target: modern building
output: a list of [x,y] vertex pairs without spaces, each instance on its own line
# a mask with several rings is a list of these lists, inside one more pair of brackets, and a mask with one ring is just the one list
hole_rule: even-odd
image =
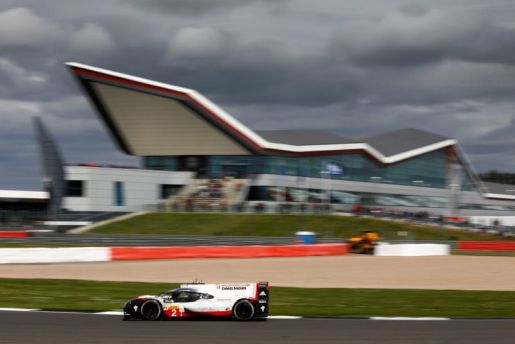
[[[74,198],[65,197],[65,206],[73,208],[80,204],[91,208],[108,206],[95,198],[111,195],[109,207],[141,206],[152,199],[156,202],[187,188],[201,179],[230,177],[247,180],[244,199],[250,202],[330,203],[346,207],[357,203],[371,206],[407,208],[417,211],[430,210],[434,213],[492,216],[515,216],[515,186],[486,184],[481,182],[456,140],[419,129],[403,129],[363,138],[350,138],[316,130],[287,130],[253,131],[196,91],[76,63],[67,63],[70,69],[81,85],[118,147],[126,154],[142,157],[142,169],[124,172],[92,167],[88,171],[76,167],[67,169],[68,184],[81,184],[81,193]],[[142,202],[130,202],[139,197]]]

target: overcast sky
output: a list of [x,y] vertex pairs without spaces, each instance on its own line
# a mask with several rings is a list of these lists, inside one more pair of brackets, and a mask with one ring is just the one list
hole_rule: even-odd
[[488,0],[426,1],[368,0],[97,0],[80,1],[60,0],[0,0],[0,189],[41,189],[40,164],[31,121],[32,116],[40,116],[58,142],[68,163],[91,162],[138,165],[140,160],[119,152],[63,63],[67,61],[79,62],[177,85],[198,89],[252,129],[321,129],[355,138],[408,127],[417,128],[456,138],[478,171],[493,169],[515,172],[515,1]]

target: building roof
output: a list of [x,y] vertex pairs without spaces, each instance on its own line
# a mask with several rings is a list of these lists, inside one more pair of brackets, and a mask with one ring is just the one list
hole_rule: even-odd
[[339,135],[319,130],[257,130],[256,133],[269,142],[276,143],[294,145],[316,145],[337,144],[350,143],[355,141]]
[[489,182],[483,182],[483,186],[487,189],[484,192],[484,196],[489,198],[510,199],[515,199],[515,185],[497,183]]
[[49,198],[49,196],[48,192],[42,191],[36,191],[14,190],[0,190],[0,199],[13,199],[22,200],[20,199],[31,200],[40,199],[45,200]]
[[453,147],[457,144],[456,140],[414,129],[409,129],[375,136],[359,141],[354,141],[344,137],[315,130],[273,131],[253,131],[196,91],[86,65],[75,63],[66,63],[72,72],[76,76],[120,148],[128,154],[141,156],[164,155],[239,155],[254,154],[277,155],[285,154],[291,156],[341,154],[359,151],[364,152],[384,164],[394,163],[446,147]]
[[450,140],[451,138],[443,136],[417,129],[409,128],[411,129],[403,129],[380,134],[363,139],[363,143],[364,141],[385,155],[389,156],[426,146],[436,144],[443,141]]

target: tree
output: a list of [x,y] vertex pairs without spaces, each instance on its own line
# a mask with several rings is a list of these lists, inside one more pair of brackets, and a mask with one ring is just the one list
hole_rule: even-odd
[[500,172],[495,170],[492,170],[485,173],[480,173],[479,176],[483,181],[490,182],[515,185],[515,173],[504,172]]

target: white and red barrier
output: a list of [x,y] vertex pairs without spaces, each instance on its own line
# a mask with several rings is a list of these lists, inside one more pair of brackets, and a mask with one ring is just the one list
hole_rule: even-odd
[[444,244],[393,244],[381,243],[375,247],[374,255],[379,256],[433,256],[450,255],[450,245]]
[[468,250],[489,251],[515,251],[515,241],[460,241],[457,245],[457,249],[462,250]]
[[153,259],[169,259],[192,258],[248,258],[271,257],[284,257],[317,256],[342,255],[350,252],[347,244],[314,244],[309,245],[287,245],[267,246],[263,245],[241,246],[209,246],[147,247],[111,247],[112,260],[130,260]]
[[30,232],[26,231],[0,231],[0,238],[25,238],[30,236],[31,234]]
[[0,249],[0,264],[22,263],[53,263],[76,262],[94,262],[109,261],[111,257],[110,247],[78,247],[76,248],[4,248]]
[[[343,255],[349,253],[349,244],[312,244],[310,245],[276,245],[269,246],[263,245],[241,246],[158,246],[141,247],[137,246],[107,247],[32,248],[0,248],[0,264],[89,262],[97,262],[129,260],[170,259],[199,258],[245,258],[278,257],[325,256]],[[381,243],[375,247],[375,256],[434,256],[450,254],[450,246],[445,244],[391,244]],[[515,242],[486,242],[462,241],[458,243],[457,248],[463,250],[515,250]]]
[[289,245],[267,246],[263,245],[247,246],[174,246],[162,247],[158,246],[150,247],[90,247],[68,248],[10,248],[0,249],[0,264],[21,263],[53,263],[76,262],[97,262],[121,260],[173,259],[190,258],[243,258],[276,257],[322,256],[341,255],[349,252],[348,244],[315,244],[313,245]]

